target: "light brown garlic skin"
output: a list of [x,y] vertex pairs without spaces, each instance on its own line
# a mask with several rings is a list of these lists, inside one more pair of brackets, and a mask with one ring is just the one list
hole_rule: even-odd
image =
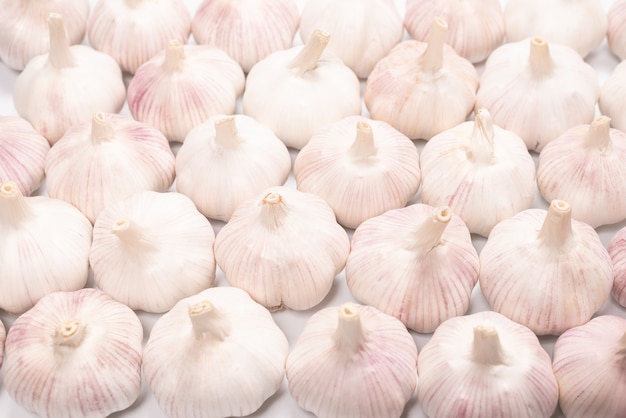
[[608,19],[607,34],[607,39],[610,51],[622,60],[626,59],[626,0],[616,0],[612,2],[607,14]]
[[623,103],[623,99],[626,92],[626,63],[622,60],[614,69],[602,86],[598,103],[601,113],[611,118],[611,125],[615,128],[620,130],[626,133],[626,108]]
[[608,251],[612,261],[614,277],[613,286],[611,292],[612,296],[619,305],[626,307],[626,227],[619,229],[611,239],[608,246]]

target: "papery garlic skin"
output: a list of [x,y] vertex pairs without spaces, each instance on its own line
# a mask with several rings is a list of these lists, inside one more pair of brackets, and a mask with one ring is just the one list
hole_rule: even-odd
[[48,195],[67,201],[78,208],[93,222],[106,205],[127,197],[138,191],[149,190],[164,192],[170,187],[174,180],[175,158],[167,140],[160,132],[147,124],[135,121],[125,116],[100,112],[94,115],[91,123],[78,124],[69,129],[60,141],[52,147],[46,158],[46,184]]
[[407,207],[388,211],[359,225],[352,236],[350,253],[346,266],[346,281],[351,292],[361,303],[373,306],[384,312],[397,318],[409,328],[418,332],[431,332],[446,319],[463,314],[468,310],[472,291],[478,280],[479,262],[478,254],[472,244],[470,233],[463,221],[447,207],[436,208],[421,204],[416,204]]
[[57,13],[62,15],[66,24],[69,43],[73,45],[81,43],[84,37],[89,10],[89,0],[2,0],[0,4],[0,51],[0,60],[13,69],[21,71],[32,58],[38,55],[47,53],[50,48],[50,40],[48,26],[48,18],[50,13]]
[[174,40],[185,44],[191,31],[191,16],[183,1],[179,0],[100,0],[96,4],[90,16],[87,26],[87,34],[90,44],[97,50],[104,52],[114,57],[124,71],[134,74],[140,66],[162,50],[169,40]]
[[538,335],[559,334],[570,328],[585,323],[604,305],[610,293],[613,282],[613,273],[611,259],[595,230],[591,226],[571,218],[571,206],[565,201],[553,200],[548,211],[540,209],[529,209],[502,221],[493,228],[480,254],[480,268],[479,283],[482,291],[492,309],[529,328]]
[[611,125],[615,128],[620,130],[626,132],[626,108],[623,103],[623,98],[626,93],[626,64],[623,60],[614,68],[612,73],[607,79],[602,86],[598,103],[601,113],[611,118]]
[[291,170],[291,161],[288,149],[270,129],[245,115],[216,115],[191,130],[176,155],[176,190],[191,198],[200,212],[210,218],[227,222],[237,207],[246,200],[253,198],[267,188],[285,184]]
[[608,251],[612,261],[614,277],[613,288],[612,286],[611,294],[617,303],[626,308],[626,227],[619,229],[611,239],[608,246]]
[[407,402],[414,392],[417,380],[416,370],[417,348],[411,336],[400,321],[370,306],[347,303],[340,306],[322,309],[310,317],[287,359],[286,369],[289,391],[299,406],[321,418],[387,418],[400,417]]
[[595,228],[602,225],[616,223],[626,218],[626,171],[623,167],[623,162],[626,158],[626,133],[610,128],[610,118],[601,115],[590,124],[573,127],[549,143],[542,151],[538,158],[537,175],[537,185],[544,199],[548,201],[559,198],[565,200],[572,205],[572,217],[588,224]]
[[126,409],[138,398],[141,388],[141,368],[143,328],[136,314],[129,308],[96,289],[83,289],[72,292],[55,292],[42,299],[31,309],[15,320],[10,329],[6,341],[5,362],[2,369],[3,384],[9,394],[20,406],[43,417],[56,418],[94,418],[107,416],[116,411]]
[[235,211],[231,219],[218,233],[215,242],[215,255],[218,266],[223,270],[230,285],[246,290],[255,301],[272,310],[287,308],[298,310],[308,309],[320,303],[330,290],[336,275],[344,268],[350,249],[348,234],[336,221],[331,208],[320,197],[285,187],[274,187],[265,190],[262,194],[241,204]]
[[50,148],[49,142],[26,121],[18,117],[4,116],[0,118],[0,183],[13,180],[18,186],[23,195],[29,195],[38,188],[44,177],[44,168],[46,155]]
[[412,38],[423,42],[427,40],[431,22],[437,17],[442,18],[447,22],[449,29],[447,43],[460,55],[473,63],[477,63],[486,59],[492,51],[502,43],[504,36],[504,20],[501,0],[407,0],[406,7],[404,25]]
[[133,309],[159,313],[169,310],[181,299],[195,294],[211,286],[215,279],[216,267],[213,250],[215,237],[211,224],[195,207],[190,199],[178,193],[157,193],[150,190],[136,193],[121,201],[108,205],[98,216],[94,226],[93,241],[89,256],[95,284],[104,292]]
[[0,322],[0,366],[2,366],[4,357],[4,351],[6,336],[6,329],[1,320]]
[[540,152],[547,143],[575,125],[590,123],[595,115],[595,107],[600,91],[598,79],[594,69],[588,64],[571,48],[535,37],[517,42],[503,44],[492,53],[485,64],[476,98],[476,109],[485,108],[490,112],[496,125],[514,132],[524,139],[528,149]]
[[200,44],[217,47],[225,51],[240,64],[244,72],[248,73],[254,64],[276,51],[283,50],[291,47],[298,27],[300,16],[297,3],[293,0],[240,0],[235,2],[228,0],[204,0],[198,8],[193,17],[192,30],[195,40]]
[[351,0],[338,2],[334,0],[307,0],[303,6],[299,32],[305,44],[313,34],[315,30],[320,29],[332,35],[327,49],[340,58],[361,79],[367,78],[377,62],[389,53],[392,48],[402,40],[403,32],[403,26],[402,19],[394,2],[387,0]]
[[23,196],[16,183],[11,182],[0,183],[0,308],[10,313],[19,314],[29,309],[44,296],[55,291],[69,291],[79,289],[85,286],[88,276],[88,255],[92,238],[92,227],[89,221],[78,209],[63,201],[42,196],[36,197]]
[[492,417],[525,418],[550,417],[556,409],[558,400],[558,386],[552,370],[550,357],[531,330],[493,311],[486,311],[449,319],[439,326],[421,351],[418,366],[419,383],[418,388],[418,400],[427,416],[449,418],[463,417],[472,418]]
[[[230,287],[219,287],[206,290],[198,294],[180,301],[154,324],[144,350],[143,373],[150,388],[159,405],[169,418],[211,418],[249,415],[255,411],[272,395],[279,389],[284,376],[284,364],[289,349],[287,339],[267,310],[255,302],[242,290]],[[179,391],[185,387],[184,395]]]
[[611,5],[607,13],[608,24],[606,33],[607,37],[607,41],[611,52],[622,60],[626,59],[626,0],[615,0]]

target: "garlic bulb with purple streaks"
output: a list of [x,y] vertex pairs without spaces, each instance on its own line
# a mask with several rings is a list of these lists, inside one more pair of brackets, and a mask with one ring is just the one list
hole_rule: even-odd
[[608,19],[607,34],[607,40],[610,50],[618,57],[622,60],[626,59],[626,0],[616,0],[610,5],[607,15]]
[[611,125],[621,131],[626,132],[626,107],[623,100],[626,94],[626,61],[622,61],[615,67],[610,75],[606,80],[602,86],[598,103],[600,111],[605,115],[611,118]]
[[614,277],[613,287],[612,288],[611,293],[616,302],[620,305],[626,308],[626,227],[619,229],[611,239],[608,246],[608,251],[612,261]]

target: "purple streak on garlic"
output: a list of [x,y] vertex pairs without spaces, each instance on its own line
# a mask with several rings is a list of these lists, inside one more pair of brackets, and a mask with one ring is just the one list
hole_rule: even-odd
[[613,127],[626,132],[626,106],[624,106],[624,98],[626,94],[626,62],[623,61],[616,66],[611,74],[602,86],[598,103],[601,113],[611,118],[611,123]]
[[46,158],[46,184],[49,195],[69,202],[78,208],[93,222],[106,205],[123,199],[138,191],[149,190],[165,193],[174,181],[175,158],[165,137],[159,131],[145,123],[138,122],[124,116],[99,112],[94,115],[91,123],[78,124],[69,129],[60,141],[52,147]]
[[608,20],[607,33],[607,39],[610,51],[622,60],[626,59],[626,0],[615,0],[609,8],[607,15]]
[[19,314],[30,308],[40,299],[51,292],[64,290],[69,291],[79,289],[86,285],[88,275],[88,255],[92,237],[92,227],[87,218],[74,207],[66,202],[45,197],[24,197],[15,182],[0,183],[0,308],[14,314]]
[[170,40],[166,49],[153,57],[139,68],[128,87],[128,103],[130,111],[135,119],[148,123],[163,132],[170,141],[183,142],[190,130],[204,122],[210,117],[219,114],[234,114],[237,99],[243,92],[245,77],[240,66],[222,50],[208,46],[194,45],[184,45],[177,41]]
[[470,234],[462,220],[446,207],[435,208],[420,203],[406,207],[388,211],[361,224],[354,232],[351,243],[351,250],[346,266],[346,280],[351,293],[362,303],[370,305],[401,320],[407,327],[418,332],[433,332],[437,326],[450,317],[462,315],[468,310],[472,291],[478,280],[479,260],[476,250],[472,244]]
[[364,96],[365,103],[373,119],[385,121],[411,139],[429,139],[433,136],[466,120],[474,106],[479,77],[473,65],[467,60],[458,55],[446,42],[448,30],[448,25],[443,19],[437,18],[433,20],[427,43],[413,40],[405,41],[395,46],[388,55],[377,63],[367,80]]
[[418,400],[427,416],[446,418],[458,418],[506,417],[525,418],[550,417],[557,407],[558,397],[558,386],[552,370],[550,357],[541,345],[537,337],[526,327],[516,323],[495,312],[487,311],[480,313],[452,318],[440,325],[421,351],[418,366],[419,383],[418,388]]
[[309,0],[304,3],[300,24],[300,34],[305,44],[317,28],[332,35],[327,49],[340,58],[358,77],[363,79],[367,78],[377,62],[390,52],[391,48],[402,40],[403,32],[403,26],[402,19],[394,2],[387,0],[345,0],[340,2],[333,0]]
[[413,198],[419,187],[421,178],[418,152],[414,144],[404,135],[385,122],[373,120],[358,116],[350,116],[332,124],[326,129],[320,129],[311,138],[309,142],[298,154],[294,163],[294,175],[299,190],[321,196],[333,209],[339,223],[350,228],[355,228],[363,221],[391,209],[403,207]]
[[608,246],[608,251],[612,261],[614,276],[613,286],[611,292],[612,296],[621,306],[626,307],[626,227],[619,229],[612,238]]
[[492,53],[486,62],[476,99],[476,109],[485,108],[491,113],[495,124],[507,130],[513,131],[524,139],[528,149],[540,152],[548,142],[574,126],[591,122],[595,114],[595,107],[600,91],[598,79],[594,69],[588,64],[571,48],[557,44],[548,44],[543,38],[535,37],[530,39],[502,45]]
[[548,210],[529,209],[502,221],[493,228],[480,255],[481,262],[479,280],[481,289],[492,309],[529,328],[538,335],[559,334],[570,328],[587,322],[603,305],[609,296],[613,282],[612,260],[595,230],[589,225],[571,218],[571,205],[563,200],[553,200]]
[[504,36],[504,21],[501,0],[408,0],[406,6],[406,11],[404,19],[404,25],[412,38],[423,42],[427,41],[431,23],[437,17],[444,19],[447,23],[449,30],[447,42],[458,54],[473,63],[477,63],[486,59],[492,51],[502,43]]
[[422,202],[432,206],[449,206],[467,225],[469,231],[486,237],[494,226],[499,222],[531,207],[535,196],[535,164],[527,150],[524,141],[516,134],[494,125],[489,112],[485,109],[479,109],[474,122],[465,122],[453,128],[446,130],[430,139],[423,149],[420,158],[423,179],[422,186]]
[[44,177],[44,168],[46,155],[50,148],[48,141],[26,121],[18,117],[6,116],[0,118],[0,183],[13,180],[18,186],[23,195],[29,195],[38,188]]
[[33,58],[16,80],[13,95],[14,106],[18,114],[28,121],[53,145],[71,126],[88,121],[98,111],[117,113],[124,103],[126,93],[121,71],[114,59],[107,55],[84,45],[70,46],[62,16],[52,12],[48,20],[50,31],[50,52]]
[[210,218],[227,222],[237,207],[244,201],[255,197],[269,187],[283,185],[288,178],[291,168],[291,161],[288,149],[270,129],[245,115],[217,115],[210,118],[190,131],[176,156],[176,190],[191,198],[200,212]]
[[626,388],[626,382],[624,378],[626,359],[626,319],[610,315],[604,315],[592,319],[583,325],[569,329],[558,338],[553,349],[553,369],[558,382],[560,395],[559,402],[562,412],[569,418],[599,417],[608,418],[622,418],[626,409],[626,401],[623,395]]
[[91,45],[96,49],[112,56],[124,71],[134,74],[140,66],[162,50],[169,40],[175,40],[183,44],[187,42],[191,29],[191,16],[183,1],[179,0],[99,0],[96,4],[87,24],[87,34]]
[[246,292],[233,287],[219,287],[209,289],[180,301],[154,324],[144,351],[143,372],[147,382],[161,409],[171,418],[207,418],[248,415],[254,412],[273,394],[279,389],[284,376],[284,366],[288,351],[287,339],[266,309],[252,300]]
[[178,193],[159,193],[151,191],[143,191],[108,206],[98,215],[94,227],[93,241],[89,257],[95,283],[103,291],[131,308],[151,312],[164,312],[170,309],[181,299],[195,294],[211,286],[215,279],[216,268],[213,247],[215,237],[211,224],[195,207],[190,199]]
[[56,418],[92,418],[103,417],[127,408],[137,399],[141,388],[141,367],[143,328],[136,314],[126,306],[115,301],[101,291],[93,289],[83,289],[72,292],[56,292],[43,298],[31,309],[15,320],[7,335],[3,381],[6,390],[18,405],[43,417]]
[[325,50],[331,35],[317,29],[306,44],[274,53],[257,63],[249,72],[242,101],[244,114],[248,115],[272,129],[275,133],[288,147],[300,149],[306,145],[314,132],[348,116],[361,114],[360,86],[358,77],[335,55]]
[[0,5],[0,50],[0,59],[13,69],[20,71],[24,69],[29,60],[38,55],[47,53],[50,49],[50,39],[48,25],[48,18],[51,13],[57,13],[62,15],[67,26],[68,42],[73,45],[81,43],[85,34],[86,23],[89,12],[89,1],[85,0],[1,0]]
[[544,148],[539,156],[537,170],[537,185],[544,199],[548,201],[559,198],[571,204],[573,218],[586,223],[595,228],[602,225],[616,223],[626,218],[626,168],[622,167],[626,159],[626,134],[616,129],[610,129],[610,118],[601,115],[590,124],[582,125],[571,128],[553,140]]
[[304,310],[319,304],[331,289],[335,276],[344,268],[350,249],[349,237],[346,232],[336,221],[331,208],[320,197],[285,187],[268,188],[257,198],[242,203],[235,211],[231,219],[220,231],[215,240],[215,255],[218,266],[223,270],[230,285],[244,289],[260,304],[272,310],[286,308]]
[[297,3],[293,0],[204,0],[197,9],[192,22],[192,30],[195,40],[200,44],[207,45],[222,49],[238,62],[246,73],[258,62],[274,52],[290,48],[297,30],[300,17]]
[[370,306],[346,303],[341,306],[322,309],[309,319],[287,359],[286,374],[290,393],[300,407],[313,413],[320,418],[387,418],[400,417],[406,404],[414,392],[417,380],[416,367],[418,356],[415,342],[402,323],[394,317],[385,314]]

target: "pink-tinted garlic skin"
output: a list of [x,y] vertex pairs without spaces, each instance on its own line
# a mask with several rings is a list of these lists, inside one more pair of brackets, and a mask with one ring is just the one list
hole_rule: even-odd
[[6,329],[1,320],[0,322],[0,367],[2,366],[4,358],[4,352],[6,337]]
[[613,265],[614,281],[611,293],[613,297],[621,306],[626,307],[626,227],[623,227],[615,233],[609,244],[608,249]]
[[599,108],[601,113],[611,118],[611,125],[615,128],[620,130],[626,133],[626,107],[623,100],[626,94],[626,61],[622,61],[614,68],[612,73],[602,86],[598,102]]
[[607,17],[608,15],[607,39],[610,50],[618,57],[622,60],[626,59],[626,0],[614,0],[608,11]]

